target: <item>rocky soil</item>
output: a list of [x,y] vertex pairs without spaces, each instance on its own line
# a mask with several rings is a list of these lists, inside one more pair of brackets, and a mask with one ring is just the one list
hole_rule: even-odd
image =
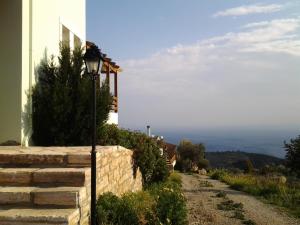
[[209,177],[195,174],[192,175],[182,174],[183,188],[184,193],[187,199],[187,203],[189,212],[188,219],[190,225],[237,225],[242,224],[255,225],[300,225],[300,220],[289,216],[276,207],[262,202],[254,197],[242,192],[236,191],[231,189],[225,184],[219,181],[210,179]]

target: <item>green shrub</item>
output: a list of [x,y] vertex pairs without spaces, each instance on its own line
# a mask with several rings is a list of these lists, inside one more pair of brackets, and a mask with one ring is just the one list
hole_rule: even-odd
[[209,161],[206,159],[203,158],[199,160],[198,165],[199,169],[204,169],[202,168],[207,169],[209,166]]
[[224,201],[218,204],[217,207],[220,210],[228,211],[233,210],[243,210],[243,204],[241,203],[235,203],[231,200],[224,200]]
[[150,192],[154,193],[158,196],[157,203],[157,213],[159,217],[162,224],[179,225],[187,225],[187,215],[186,200],[181,190],[182,182],[181,178],[179,174],[175,172],[169,178],[165,183],[153,186],[155,187],[150,187]]
[[219,191],[216,195],[216,197],[225,198],[227,194],[223,191]]
[[215,169],[217,170],[213,170],[209,172],[209,176],[213,179],[217,180],[221,180],[225,175],[227,175],[228,172],[226,170],[222,169]]
[[134,225],[138,225],[138,218],[136,213],[132,205],[122,199],[118,197],[111,193],[105,193],[99,197],[97,203],[97,221],[99,225],[115,224]]
[[246,165],[245,169],[245,173],[253,173],[254,168],[252,163],[250,159],[247,159],[245,162]]
[[300,138],[300,134],[297,138],[293,139],[290,140],[290,143],[284,142],[284,146],[286,151],[286,163],[287,167],[291,169],[291,171],[297,174],[300,179],[300,176]]
[[240,220],[244,220],[245,219],[245,215],[244,215],[243,211],[239,210],[235,210],[234,213],[233,217]]
[[152,225],[159,224],[159,219],[157,216],[155,206],[156,208],[156,203],[154,197],[150,195],[150,193],[146,191],[139,191],[141,192],[131,193],[125,194],[122,198],[123,202],[124,201],[125,205],[130,205],[133,210],[134,208],[134,211],[136,215],[138,224],[147,224]]
[[173,174],[172,172],[168,178],[167,182],[170,182],[176,184],[181,187],[182,181],[182,179],[179,173],[175,172],[173,172]]
[[193,144],[191,141],[187,140],[181,140],[179,145],[177,149],[178,153],[178,157],[176,165],[176,169],[177,169],[184,172],[188,172],[192,170],[194,168],[207,168],[209,164],[208,160],[205,159],[205,148],[204,144],[200,143],[201,144]]
[[160,149],[162,143],[154,138],[151,138],[144,134],[140,132],[127,130],[123,129],[119,129],[116,125],[109,125],[105,124],[99,129],[99,133],[98,144],[103,145],[120,145],[134,151],[134,158],[135,168],[139,167],[142,174],[143,180],[143,185],[146,187],[153,183],[160,182],[164,182],[167,178],[169,174],[165,158],[161,156]]
[[204,180],[206,181],[200,180],[199,181],[199,187],[213,187],[213,185],[211,182]]
[[183,172],[190,172],[192,169],[192,161],[189,159],[185,159],[179,158],[177,162],[176,161],[175,169],[176,169]]
[[97,202],[97,216],[99,225],[107,224],[126,225],[132,224],[133,225],[162,225],[160,224],[169,225],[187,225],[187,216],[186,201],[182,194],[180,187],[181,187],[181,183],[177,174],[173,175],[168,180],[167,182],[153,185],[146,190],[133,193],[129,193],[125,194],[121,197],[117,197],[111,193],[106,193],[100,196]]
[[152,185],[149,189],[150,193],[154,196],[156,196],[156,201],[157,203],[156,208],[159,219],[162,224],[183,225],[187,224],[187,214],[186,201],[181,191],[179,183],[169,182],[165,182],[167,183]]
[[284,175],[290,175],[291,173],[291,171],[283,165],[279,164],[281,165],[266,165],[264,166],[259,170],[259,174],[264,175],[279,175],[277,176]]
[[183,196],[178,192],[173,189],[164,188],[164,189],[159,192],[159,198],[157,204],[157,212],[161,222],[164,224],[168,224],[179,225],[187,224],[186,221],[186,214],[187,212],[185,204],[185,200]]

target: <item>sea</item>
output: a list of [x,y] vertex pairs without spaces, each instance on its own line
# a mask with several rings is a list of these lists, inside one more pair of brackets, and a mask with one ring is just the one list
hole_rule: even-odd
[[253,153],[257,153],[269,155],[274,156],[280,158],[284,158],[286,153],[284,147],[284,141],[289,142],[291,138],[297,138],[300,134],[300,129],[289,129],[267,130],[257,130],[253,129],[249,130],[245,129],[236,129],[228,130],[222,129],[224,130],[171,130],[173,131],[162,130],[157,133],[163,134],[164,139],[168,142],[179,145],[178,144],[182,139],[186,139],[190,140],[194,143],[203,143],[206,147],[206,151],[212,152],[219,151],[243,151]]

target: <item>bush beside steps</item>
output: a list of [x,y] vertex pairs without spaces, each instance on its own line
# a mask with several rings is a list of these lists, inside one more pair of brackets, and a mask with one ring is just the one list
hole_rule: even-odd
[[166,182],[152,185],[145,190],[134,193],[127,193],[120,197],[118,197],[111,193],[106,193],[100,196],[97,202],[97,219],[99,225],[115,224],[118,225],[162,225],[160,224],[169,225],[187,225],[187,216],[186,201],[181,190],[181,178],[178,173],[171,174]]

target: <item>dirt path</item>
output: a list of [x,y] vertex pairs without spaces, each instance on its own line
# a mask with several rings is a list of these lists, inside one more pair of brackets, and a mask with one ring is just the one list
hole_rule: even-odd
[[[264,225],[300,225],[300,220],[288,216],[281,212],[277,208],[267,204],[265,204],[253,197],[241,192],[230,189],[227,185],[219,181],[210,179],[206,176],[182,174],[183,190],[188,202],[187,202],[189,213],[189,225],[229,225],[246,224],[253,225],[251,224]],[[230,201],[231,200],[235,203],[242,203],[242,210],[222,210],[218,209],[218,204],[225,205],[221,203]],[[226,194],[226,196],[216,197],[216,195],[221,191]],[[248,221],[248,223],[243,223],[243,221]],[[243,215],[245,218],[242,220]],[[252,221],[256,223],[251,223]]]

